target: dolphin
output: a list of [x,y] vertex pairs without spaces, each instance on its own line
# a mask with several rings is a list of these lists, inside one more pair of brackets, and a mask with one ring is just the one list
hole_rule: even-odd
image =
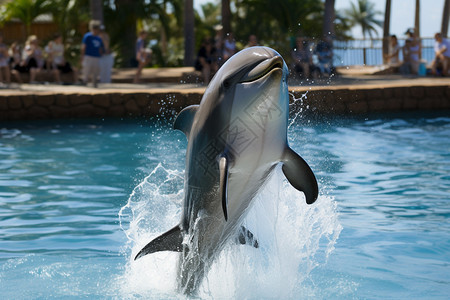
[[217,255],[230,239],[258,248],[259,244],[255,236],[241,224],[252,205],[252,201],[278,163],[282,163],[282,171],[291,185],[304,193],[307,203],[311,204],[318,198],[318,185],[312,170],[304,160],[288,146],[287,131],[289,100],[287,81],[288,69],[280,54],[268,47],[252,47],[243,50],[231,57],[218,71],[208,86],[199,105],[194,105],[184,108],[175,119],[174,128],[184,132],[188,140],[186,155],[185,190],[181,222],[172,229],[151,241],[136,255],[135,260],[148,254],[160,251],[175,251],[180,252],[177,283],[179,292],[189,295],[195,295],[203,279]]

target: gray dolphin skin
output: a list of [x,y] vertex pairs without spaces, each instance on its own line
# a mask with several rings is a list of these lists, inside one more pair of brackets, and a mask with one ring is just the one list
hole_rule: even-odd
[[177,281],[179,292],[189,295],[195,295],[214,260],[230,239],[258,248],[260,243],[249,230],[242,226],[242,222],[252,205],[252,201],[278,163],[282,163],[282,171],[291,185],[304,193],[307,203],[311,204],[318,198],[318,187],[316,179],[308,164],[287,145],[287,130],[289,99],[287,83],[288,69],[282,57],[273,49],[266,47],[251,47],[238,52],[221,67],[208,86],[199,105],[188,106],[180,112],[174,123],[174,128],[183,131],[188,139],[185,176],[185,195],[181,222],[172,229],[151,241],[136,255],[135,260],[145,255],[160,251],[174,251],[181,252],[179,259]]

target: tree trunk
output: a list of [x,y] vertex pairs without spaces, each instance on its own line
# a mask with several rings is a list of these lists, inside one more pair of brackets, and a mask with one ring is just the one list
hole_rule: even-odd
[[441,33],[444,38],[447,38],[449,22],[450,4],[450,0],[445,0],[444,5],[442,21],[441,28]]
[[227,33],[231,33],[231,17],[230,0],[223,0],[221,1],[222,5],[221,10],[222,19],[223,33],[225,37],[227,35]]
[[391,0],[386,0],[385,14],[384,18],[383,35],[383,46],[382,44],[383,50],[383,63],[387,63],[387,61],[386,57],[389,51],[390,29],[390,25],[391,5]]
[[335,0],[325,0],[324,22],[323,29],[323,36],[329,36],[334,37],[335,33],[334,27],[335,13]]
[[121,67],[131,67],[133,61],[135,57],[135,48],[137,37],[137,28],[136,5],[136,1],[132,0],[115,0],[117,22],[119,22],[121,28],[126,28],[123,34],[119,46],[119,50],[122,58]]
[[194,17],[193,0],[185,0],[184,7],[184,36],[185,42],[184,40],[185,49],[184,62],[185,66],[193,66],[195,57],[195,44],[194,21]]
[[100,24],[104,24],[104,22],[102,0],[90,0],[90,6],[91,18],[94,20],[98,20],[102,23]]
[[415,15],[415,21],[414,25],[415,29],[414,31],[416,35],[416,37],[420,39],[420,4],[420,0],[416,0]]

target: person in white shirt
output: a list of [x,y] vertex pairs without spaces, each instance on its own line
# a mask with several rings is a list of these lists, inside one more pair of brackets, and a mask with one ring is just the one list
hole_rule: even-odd
[[386,60],[387,59],[389,65],[394,66],[398,66],[400,65],[399,54],[402,47],[399,44],[396,35],[391,35],[390,37],[389,52],[386,56]]
[[45,50],[47,53],[47,64],[46,69],[51,70],[55,77],[55,81],[60,84],[62,83],[61,78],[61,73],[73,73],[73,81],[75,84],[78,80],[78,74],[76,69],[71,66],[69,62],[65,60],[64,55],[65,45],[64,47],[62,35],[58,33],[56,33],[53,38],[48,44]]
[[103,42],[105,49],[105,51],[100,59],[100,82],[103,83],[111,83],[111,76],[112,70],[114,63],[114,57],[112,51],[111,53],[110,44],[110,39],[109,35],[105,30],[105,29],[104,25],[101,25],[100,30],[101,30],[99,35]]
[[450,64],[450,40],[443,38],[441,33],[435,33],[435,40],[436,40],[434,48],[435,53],[435,57],[432,63],[432,71],[433,75],[439,75],[438,70],[441,69],[441,76],[448,76],[448,72]]

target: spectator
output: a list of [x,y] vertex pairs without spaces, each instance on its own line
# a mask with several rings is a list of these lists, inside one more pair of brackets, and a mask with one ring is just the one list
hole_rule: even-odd
[[220,66],[224,63],[223,58],[223,54],[224,48],[223,50],[224,45],[223,32],[223,26],[219,24],[214,27],[215,33],[214,42],[214,46],[216,50],[216,54],[217,60],[218,65]]
[[111,83],[111,73],[114,62],[114,57],[110,49],[110,38],[108,34],[105,30],[105,29],[104,25],[101,25],[101,30],[99,35],[103,42],[105,51],[100,60],[100,82],[103,83]]
[[405,40],[405,44],[402,49],[403,53],[403,63],[400,68],[401,73],[405,75],[410,74],[417,75],[418,73],[420,62],[420,53],[421,49],[420,42],[416,39],[414,34],[411,29],[407,31],[408,38]]
[[139,38],[137,39],[136,46],[136,59],[138,62],[138,68],[136,74],[135,73],[134,83],[139,83],[142,72],[142,70],[149,62],[151,58],[151,54],[152,54],[151,50],[145,47],[145,41],[147,37],[147,32],[143,30],[139,32]]
[[84,35],[82,43],[81,54],[83,74],[83,81],[86,85],[89,81],[89,77],[92,77],[93,86],[97,88],[97,79],[99,75],[100,71],[100,60],[101,56],[104,52],[104,45],[102,40],[99,36],[101,23],[97,20],[91,20],[89,24],[89,32]]
[[411,49],[412,41],[411,39],[407,39],[406,41],[405,39],[405,44],[402,48],[403,58],[403,62],[400,68],[400,72],[404,75],[406,75],[411,74],[412,70],[412,66]]
[[10,60],[11,72],[14,76],[16,79],[18,83],[22,83],[22,80],[20,76],[20,73],[27,73],[26,68],[22,63],[22,59],[21,49],[20,45],[16,42],[14,42],[10,47],[9,52]]
[[414,31],[414,29],[409,29],[406,33],[408,37],[408,40],[411,40],[411,43],[409,47],[410,53],[409,52],[410,57],[411,73],[417,76],[419,69],[421,53],[421,43],[419,39],[417,37]]
[[78,79],[77,69],[72,68],[69,62],[66,61],[64,57],[64,46],[61,34],[58,33],[54,35],[54,39],[50,41],[46,48],[47,56],[47,69],[51,70],[55,77],[55,82],[62,83],[61,77],[61,73],[73,73],[73,82],[77,83]]
[[254,47],[252,46],[257,46],[259,45],[258,40],[256,36],[257,35],[250,35],[249,38],[247,45],[246,44],[245,48]]
[[327,36],[317,44],[315,51],[317,55],[319,64],[319,68],[322,76],[326,73],[329,77],[330,76],[334,74],[333,59],[333,51],[331,37]]
[[37,75],[41,72],[44,66],[45,62],[43,55],[43,51],[39,45],[37,35],[30,35],[27,40],[25,47],[23,51],[22,58],[23,64],[26,68],[25,69],[26,72],[29,72],[30,76],[30,83],[37,83],[36,80]]
[[208,84],[213,74],[214,75],[218,68],[217,62],[215,58],[215,52],[216,50],[214,46],[212,41],[208,39],[204,39],[206,40],[202,44],[202,46],[199,51],[198,54],[195,66],[196,70],[201,71],[203,79],[205,84]]
[[10,52],[10,62],[13,68],[12,68],[11,72],[19,83],[23,83],[20,75],[25,73],[30,74],[30,83],[35,83],[35,79],[37,74],[42,68],[45,62],[44,62],[41,49],[38,45],[37,36],[33,35],[28,37],[25,47],[21,52],[20,46],[16,42],[11,45]]
[[450,61],[450,40],[443,38],[441,33],[436,33],[435,36],[435,46],[434,44],[435,57],[432,63],[432,74],[437,75],[441,74],[443,76],[448,76],[449,67]]
[[315,69],[312,58],[311,52],[308,41],[300,37],[296,37],[296,44],[295,48],[291,52],[293,63],[293,70],[302,77],[306,78],[310,78],[310,77]]
[[0,32],[0,83],[6,82],[5,83],[7,84],[11,83],[10,82],[10,78],[9,59],[8,48],[3,42],[3,36]]
[[228,33],[223,45],[223,56],[222,54],[223,60],[224,62],[230,58],[230,57],[236,53],[236,44],[232,33]]
[[398,42],[396,35],[391,35],[390,38],[389,49],[389,53],[386,55],[386,59],[389,65],[394,66],[396,66],[400,65],[399,55],[401,48]]

